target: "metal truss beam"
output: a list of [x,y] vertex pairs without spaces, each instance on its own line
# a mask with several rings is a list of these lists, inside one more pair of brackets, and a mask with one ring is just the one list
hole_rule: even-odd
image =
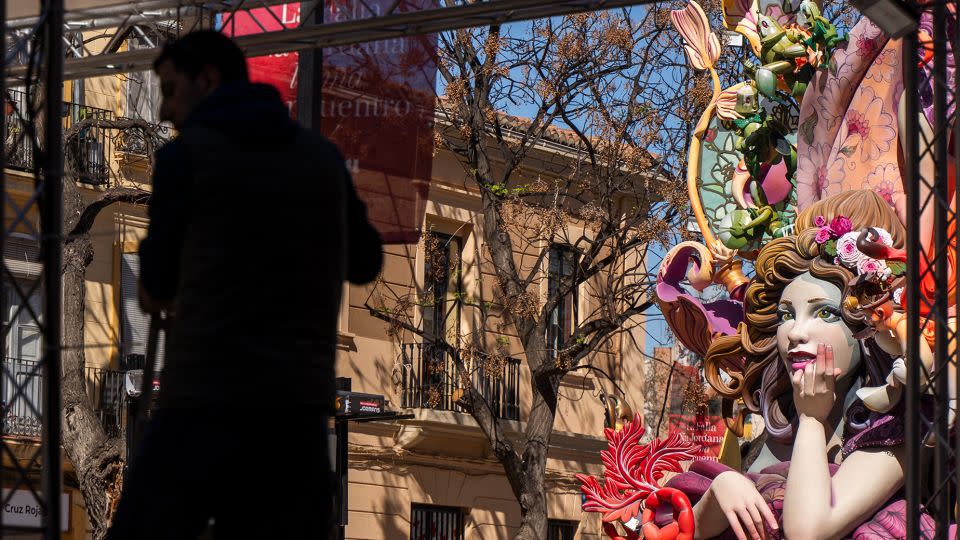
[[[153,24],[174,21],[182,17],[219,14],[288,3],[290,0],[224,0],[213,2],[201,0],[149,0],[140,2],[127,2],[68,10],[64,18],[65,27],[70,30],[82,29],[86,31],[120,27],[133,24]],[[7,28],[11,30],[20,30],[33,27],[40,20],[38,16],[28,16],[9,20]]]
[[[954,23],[958,7],[958,0],[948,0],[932,3],[910,0],[908,5],[916,14],[928,9],[932,16],[932,56],[921,60],[919,30],[904,35],[903,57],[904,75],[904,176],[907,199],[908,224],[920,223],[924,215],[933,217],[934,242],[928,248],[922,244],[918,226],[907,227],[907,312],[909,333],[907,342],[906,435],[905,492],[907,503],[907,538],[948,539],[950,523],[956,521],[957,472],[956,393],[959,355],[956,310],[960,298],[960,287],[951,292],[947,286],[959,278],[954,258],[960,241],[960,229],[957,224],[960,195],[949,167],[960,159],[960,140],[952,137],[957,125],[957,93],[959,72],[949,73],[947,69],[959,44]],[[929,370],[920,360],[923,329],[934,329],[933,366]],[[920,101],[921,91],[928,90],[933,102],[933,114],[928,117]],[[923,293],[923,284],[936,283],[932,295]],[[922,513],[932,518],[921,525]]]
[[[492,0],[487,2],[400,13],[394,11],[389,14],[314,26],[307,26],[240,37],[236,40],[249,56],[258,56],[309,49],[361,43],[481,26],[550,17],[649,3],[653,0]],[[64,69],[64,79],[88,78],[149,69],[159,50],[154,48],[66,59]],[[20,85],[27,71],[26,65],[13,65],[7,71],[7,84]],[[247,3],[242,9],[258,8],[261,4],[251,5]]]

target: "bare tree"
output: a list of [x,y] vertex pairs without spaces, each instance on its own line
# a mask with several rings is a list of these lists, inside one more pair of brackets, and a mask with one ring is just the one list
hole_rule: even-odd
[[124,119],[86,119],[75,124],[64,132],[65,174],[63,185],[63,251],[62,282],[63,290],[62,383],[62,443],[67,456],[73,465],[85,504],[93,538],[101,538],[105,535],[120,495],[125,459],[124,438],[107,434],[86,392],[84,331],[85,323],[86,271],[95,256],[89,233],[99,213],[117,203],[146,204],[150,194],[145,190],[116,183],[100,192],[91,202],[85,202],[76,180],[83,170],[82,158],[69,148],[85,130],[104,130],[117,142],[135,138],[143,143],[143,152],[150,157],[160,140],[158,127],[142,120]]
[[[558,406],[560,379],[577,369],[605,376],[615,345],[614,337],[640,335],[644,315],[652,308],[658,249],[685,234],[687,195],[680,166],[690,127],[711,97],[709,81],[698,79],[686,69],[681,44],[673,32],[667,6],[656,4],[630,10],[586,14],[514,25],[462,30],[440,36],[440,71],[446,90],[440,104],[436,144],[458,156],[467,174],[466,187],[479,191],[482,208],[477,229],[485,244],[480,263],[496,277],[492,298],[457,290],[453,296],[476,324],[440,335],[425,332],[416,312],[436,301],[432,290],[398,291],[384,283],[375,288],[370,313],[391,322],[391,332],[399,342],[413,336],[454,358],[451,371],[443,374],[458,388],[457,403],[477,421],[520,504],[522,522],[515,539],[545,538],[547,531],[546,470],[548,450]],[[503,373],[503,358],[508,354],[506,334],[517,335],[532,385],[530,410],[523,434],[514,438],[474,382],[473,372]],[[562,155],[533,178],[525,164],[545,142],[560,143]],[[421,246],[430,269],[451,259],[441,238],[427,232]],[[577,313],[571,329],[556,320],[557,309],[576,294],[587,312]],[[568,273],[551,269],[551,245],[565,245],[573,263]],[[522,110],[528,118],[514,118],[505,112]]]

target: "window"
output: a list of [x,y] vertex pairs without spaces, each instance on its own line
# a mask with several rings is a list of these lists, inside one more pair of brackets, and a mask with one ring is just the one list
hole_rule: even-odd
[[460,508],[422,505],[415,504],[411,506],[410,540],[463,540],[463,512]]
[[[547,328],[547,346],[555,357],[558,350],[564,346],[564,342],[571,336],[577,324],[577,300],[576,287],[566,294],[551,313]],[[566,245],[552,245],[548,255],[548,297],[554,296],[565,282],[569,288],[570,279],[574,277],[576,261],[576,252]]]
[[555,520],[548,520],[548,529],[547,540],[574,540],[579,524],[577,521]]
[[[126,105],[127,109],[125,117],[140,119],[153,124],[159,123],[158,113],[160,101],[159,80],[157,75],[151,70],[132,72],[126,75],[125,80]],[[136,33],[130,37],[127,43],[130,50],[153,49],[171,37],[162,31],[154,31],[150,30],[142,31],[138,28]]]
[[[139,304],[138,293],[139,257],[137,253],[123,253],[121,257],[120,303],[121,317],[120,369],[142,369],[144,365],[149,328],[150,316],[142,311]],[[156,371],[162,364],[164,349],[164,334],[161,330],[158,340]]]
[[459,328],[460,311],[459,296],[461,281],[461,260],[462,242],[460,237],[431,232],[425,243],[426,247],[424,269],[424,332],[438,340],[444,340],[448,332],[457,332]]
[[425,248],[423,306],[423,330],[426,337],[422,352],[421,381],[423,397],[434,407],[450,410],[452,406],[452,382],[449,377],[452,369],[443,344],[448,343],[448,338],[459,334],[460,310],[459,300],[462,240],[458,237],[430,231],[425,240]]
[[40,436],[40,416],[43,411],[41,374],[39,367],[42,351],[42,335],[40,329],[43,318],[43,298],[41,284],[36,280],[40,277],[42,267],[39,256],[39,242],[29,235],[14,232],[4,245],[4,262],[7,268],[15,277],[15,281],[4,281],[3,290],[5,305],[4,322],[8,325],[4,343],[3,375],[0,387],[0,405],[2,409],[2,430],[5,435]]

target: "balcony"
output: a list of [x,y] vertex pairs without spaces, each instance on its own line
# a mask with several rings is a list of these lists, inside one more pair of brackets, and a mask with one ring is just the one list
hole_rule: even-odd
[[[114,140],[109,134],[109,130],[101,127],[89,126],[81,131],[66,148],[65,159],[65,169],[74,174],[78,181],[93,185],[102,185],[108,183],[110,176],[109,158]],[[6,167],[17,170],[32,171],[36,165],[35,146],[31,141],[31,135],[28,128],[29,115],[27,111],[28,102],[26,94],[21,91],[9,90],[5,102],[5,110],[7,131],[4,146]],[[113,120],[115,116],[111,111],[64,101],[62,105],[62,126],[65,131],[80,121],[90,119]],[[42,129],[39,124],[35,124],[35,128]],[[33,135],[40,136],[40,132]]]
[[[460,412],[466,412],[456,403],[466,387],[456,374],[455,357],[459,352],[445,350],[438,346],[412,343],[401,345],[402,367],[402,387],[401,406],[405,408],[427,408]],[[520,361],[513,358],[506,358],[501,372],[492,374],[490,366],[468,365],[473,386],[480,391],[496,417],[508,420],[519,420],[519,383]]]
[[[43,406],[42,393],[42,376],[38,362],[9,358],[3,359],[2,383],[0,390],[0,409],[1,413],[0,432],[4,436],[39,438],[41,434]],[[111,436],[119,436],[124,434],[127,417],[126,398],[124,392],[124,372],[92,367],[85,367],[86,393],[107,434]]]

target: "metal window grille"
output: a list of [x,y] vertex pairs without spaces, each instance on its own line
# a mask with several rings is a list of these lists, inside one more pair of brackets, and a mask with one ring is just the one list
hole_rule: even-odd
[[[456,402],[465,384],[456,376],[455,351],[440,351],[440,354],[431,353],[429,348],[419,342],[401,345],[402,377],[402,387],[401,406],[405,408],[430,408],[463,412]],[[481,366],[466,366],[471,372],[471,383],[487,401],[496,417],[511,420],[519,420],[519,400],[520,360],[506,357],[502,373],[490,373]]]
[[463,511],[459,508],[452,507],[430,506],[413,504],[411,510],[410,540],[463,540]]
[[563,520],[548,520],[548,529],[547,540],[574,540],[579,524],[580,522]]

